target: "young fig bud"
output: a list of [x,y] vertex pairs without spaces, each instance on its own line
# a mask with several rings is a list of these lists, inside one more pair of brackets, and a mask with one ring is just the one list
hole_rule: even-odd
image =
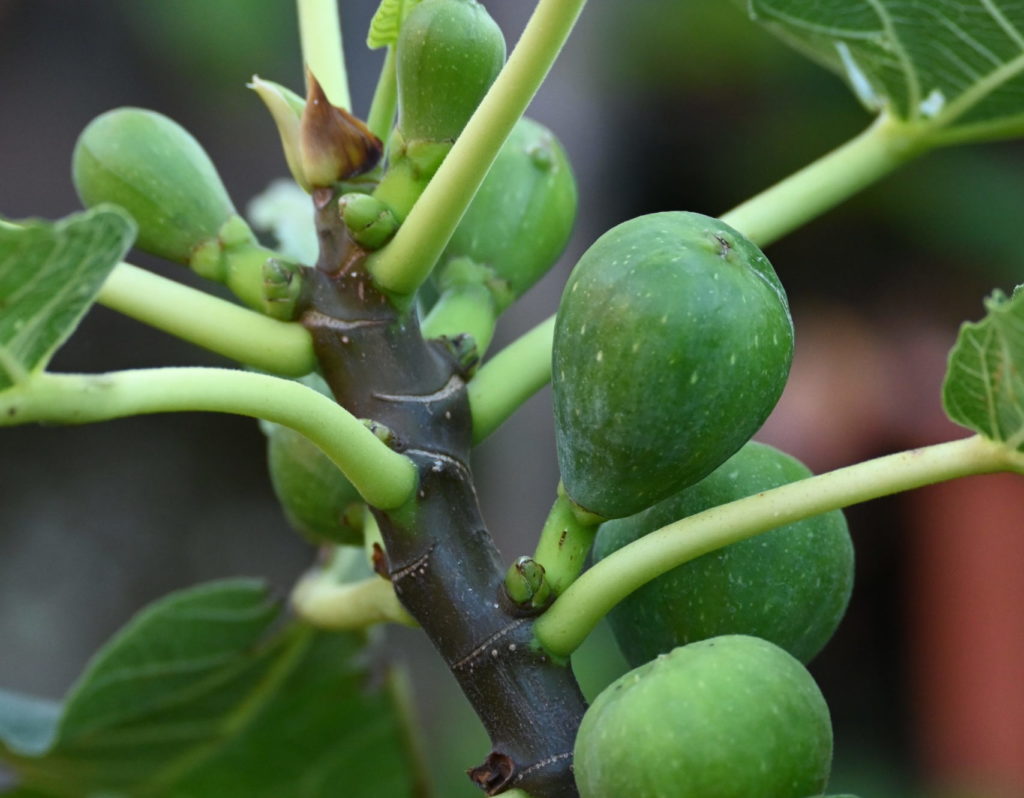
[[365,124],[342,108],[331,105],[321,87],[311,72],[307,72],[308,101],[281,85],[254,76],[248,86],[255,91],[268,108],[278,128],[287,164],[296,182],[309,194],[316,188],[331,186],[338,182],[364,173],[374,168],[382,155],[383,147],[381,141],[369,131]]
[[307,188],[329,187],[343,180],[363,174],[376,166],[383,152],[382,142],[361,121],[342,108],[331,105],[312,73],[308,73],[308,94],[299,129],[299,152],[302,172]]
[[381,248],[391,239],[398,227],[398,221],[390,207],[383,201],[371,195],[352,191],[342,196],[339,201],[339,211],[354,240],[366,250],[375,250]]
[[139,230],[136,246],[146,251],[173,261],[188,263],[194,249],[204,242],[217,237],[221,228],[236,212],[215,168],[200,144],[182,127],[167,117],[148,110],[126,107],[106,112],[89,123],[76,142],[72,162],[73,183],[86,208],[107,202],[121,206],[136,220]]

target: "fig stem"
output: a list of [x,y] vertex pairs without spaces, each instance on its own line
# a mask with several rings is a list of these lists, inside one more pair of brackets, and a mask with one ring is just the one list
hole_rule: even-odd
[[447,156],[391,242],[368,259],[368,266],[378,285],[387,292],[409,300],[428,275],[445,247],[508,135],[543,81],[573,27],[586,0],[540,0],[508,60]]
[[260,370],[284,376],[298,377],[313,371],[316,365],[310,333],[299,324],[277,320],[127,263],[122,262],[115,267],[100,291],[98,301],[107,307],[194,344]]
[[297,0],[301,46],[304,62],[316,77],[329,101],[333,105],[351,112],[351,103],[341,33],[341,27],[337,0]]
[[555,595],[561,595],[577,578],[583,569],[587,555],[592,545],[601,519],[583,512],[566,494],[560,484],[557,497],[544,524],[533,558],[544,567],[547,581]]
[[402,506],[415,493],[418,472],[411,460],[382,443],[364,423],[328,397],[296,381],[241,370],[198,367],[175,367],[131,370],[88,375],[37,373],[13,388],[0,393],[0,427],[33,422],[73,424],[86,423],[151,413],[194,411],[224,412],[266,419],[294,429],[316,444],[342,471],[369,504],[390,510]]
[[555,656],[569,656],[615,604],[644,584],[667,571],[708,552],[798,520],[879,497],[963,476],[1009,470],[1024,474],[1024,454],[981,436],[972,437],[888,455],[808,478],[701,512],[656,530],[627,545],[597,563],[568,588],[537,621],[533,630],[540,645]]
[[478,444],[501,425],[518,407],[549,382],[551,375],[551,350],[555,318],[551,316],[507,346],[483,365],[467,385],[468,394],[473,420],[473,441]]
[[844,144],[721,216],[721,220],[741,232],[759,246],[765,247],[850,197],[913,158],[927,151],[929,147],[920,128],[897,120],[883,112],[866,130]]
[[373,134],[386,144],[395,119],[397,104],[397,85],[395,64],[396,58],[394,45],[389,45],[387,49],[385,59],[375,89],[367,119],[367,125]]

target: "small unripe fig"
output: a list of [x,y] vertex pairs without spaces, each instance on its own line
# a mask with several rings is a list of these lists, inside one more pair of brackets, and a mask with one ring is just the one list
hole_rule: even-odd
[[[260,426],[267,438],[268,467],[274,492],[290,525],[303,536],[315,543],[330,542],[339,544],[362,545],[362,500],[358,492],[330,459],[314,444],[295,430],[264,420]],[[322,378],[316,375],[309,375],[300,381],[326,394],[330,392]]]
[[[833,635],[847,607],[854,579],[854,551],[843,513],[837,510],[783,526],[717,550],[668,571],[631,594],[611,611],[608,619],[621,649],[631,665],[638,665],[681,645],[724,634],[747,634],[770,640],[804,663],[813,658]],[[792,457],[764,444],[749,442],[704,479],[636,515],[602,524],[595,541],[594,556],[599,560],[648,533],[681,518],[810,476],[809,470]]]
[[450,273],[450,265],[467,258],[490,272],[489,286],[499,313],[524,293],[552,267],[568,243],[576,216],[577,202],[576,184],[565,151],[551,132],[538,122],[523,117],[514,127],[448,244],[432,277],[442,291],[459,276]]
[[76,143],[72,163],[73,182],[83,203],[88,208],[107,201],[122,206],[139,225],[137,247],[173,261],[188,263],[194,249],[204,242],[217,238],[220,229],[236,212],[215,168],[203,148],[186,130],[166,116],[140,108],[119,108],[100,115],[87,125]]
[[451,141],[458,136],[503,65],[505,57],[505,41],[500,29],[478,0],[423,0],[405,18],[398,36],[396,55],[399,114],[398,128],[407,143],[414,140]]
[[719,637],[681,647],[625,674],[603,690],[585,714],[575,743],[574,770],[581,798],[806,798],[822,794],[831,768],[832,732],[827,704],[812,677],[800,663],[777,646],[754,637],[735,635]]
[[555,325],[552,374],[558,460],[566,492],[579,506],[608,519],[631,515],[699,480],[735,452],[762,424],[782,393],[792,357],[793,331],[786,295],[767,259],[755,245],[721,221],[695,213],[665,212],[634,218],[605,233],[580,258],[563,293]]

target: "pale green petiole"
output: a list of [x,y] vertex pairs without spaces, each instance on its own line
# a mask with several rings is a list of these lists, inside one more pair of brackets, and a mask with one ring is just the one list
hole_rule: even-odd
[[38,373],[0,394],[0,427],[34,422],[80,424],[150,413],[194,411],[224,412],[266,419],[295,429],[321,448],[348,478],[370,505],[391,510],[404,504],[416,490],[417,476],[414,462],[387,447],[364,423],[326,396],[298,382],[267,375],[231,369],[184,367],[132,370],[90,375]]
[[120,263],[111,273],[99,293],[98,302],[130,317],[236,361],[261,370],[287,376],[301,376],[312,372],[317,364],[310,334],[300,324],[280,321],[126,263]]
[[304,62],[314,75],[332,105],[351,110],[351,102],[344,57],[337,0],[297,0],[301,44]]
[[721,216],[722,220],[742,233],[759,246],[764,247],[803,225],[878,180],[909,160],[927,150],[927,145],[918,128],[896,120],[883,113],[862,133],[841,146]]
[[554,327],[554,317],[550,317],[507,346],[485,363],[467,385],[467,389],[473,418],[473,442],[479,443],[496,429],[521,405],[549,381],[551,373],[551,345]]
[[[883,114],[865,131],[850,141],[720,217],[760,246],[766,246],[843,201],[927,149],[930,141],[922,128],[893,120]],[[509,375],[519,389],[503,409],[504,415],[494,424],[482,418],[480,423],[484,429],[474,439],[480,440],[516,409],[513,401],[522,402],[550,380],[552,317],[539,327],[549,331],[546,346],[538,339],[531,340],[533,345],[516,351],[514,369],[528,379],[521,381]],[[482,392],[490,393],[490,379],[500,377],[495,373],[479,386]]]
[[366,122],[369,129],[380,139],[386,143],[395,118],[397,103],[397,85],[395,63],[396,58],[394,46],[388,46],[385,59],[375,90]]
[[963,476],[1001,471],[1024,472],[1024,454],[982,437],[973,437],[885,456],[805,479],[693,515],[646,535],[600,561],[575,581],[535,623],[536,640],[555,656],[569,656],[613,606],[641,586],[670,569],[709,552],[779,526],[867,500]]
[[385,290],[399,296],[411,297],[433,268],[508,135],[539,87],[561,49],[586,0],[540,0],[509,59],[440,167],[389,244],[369,258],[368,266],[379,285]]

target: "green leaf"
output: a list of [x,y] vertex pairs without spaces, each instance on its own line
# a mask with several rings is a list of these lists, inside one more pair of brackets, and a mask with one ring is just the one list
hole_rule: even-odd
[[1024,5],[1011,0],[746,0],[750,16],[811,57],[842,75],[861,101],[872,111],[886,110],[900,120],[919,124],[935,143],[1010,137],[1024,135]]
[[31,221],[20,227],[0,226],[0,390],[11,387],[44,367],[55,351],[71,334],[95,298],[109,273],[125,254],[135,236],[135,225],[127,215],[112,206],[103,206],[55,223]]
[[0,699],[0,759],[9,762],[20,780],[16,794],[92,798],[101,794],[175,798],[328,798],[342,793],[353,798],[413,795],[416,770],[394,690],[369,688],[369,672],[362,656],[365,640],[358,634],[327,634],[293,623],[275,632],[281,610],[260,581],[239,579],[217,582],[172,594],[139,613],[94,659],[67,698],[59,721],[25,698]]
[[0,743],[8,749],[18,754],[37,755],[46,751],[51,745],[56,736],[57,725],[61,712],[61,706],[57,703],[0,689]]
[[402,21],[414,5],[421,0],[382,0],[371,21],[367,39],[367,46],[372,49],[393,45],[397,40]]
[[275,237],[275,249],[285,258],[297,263],[313,264],[318,260],[319,242],[313,218],[309,210],[309,195],[291,179],[281,179],[273,182],[263,191],[251,199],[247,208],[247,216],[255,229],[268,232]]
[[985,303],[988,314],[980,322],[963,324],[956,343],[950,354],[947,373],[943,388],[943,402],[947,413],[952,420],[998,442],[1004,442],[1014,449],[1024,450],[1024,286],[1018,286],[1011,299],[1001,292],[994,293]]

